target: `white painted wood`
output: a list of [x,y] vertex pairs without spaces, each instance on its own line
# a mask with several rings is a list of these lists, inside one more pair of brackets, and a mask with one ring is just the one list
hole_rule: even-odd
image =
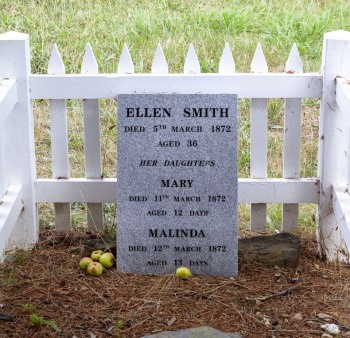
[[60,75],[65,73],[65,67],[62,59],[60,54],[56,43],[55,43],[52,50],[48,65],[48,74],[53,75]]
[[50,130],[51,140],[52,154],[52,158],[53,178],[69,178],[68,142],[67,122],[66,113],[66,104],[65,100],[50,100]]
[[258,43],[251,65],[251,72],[254,73],[267,73],[268,71],[268,67],[262,48],[260,43]]
[[346,181],[347,177],[343,177],[344,173],[342,166],[343,163],[349,160],[345,155],[347,151],[348,143],[347,139],[349,128],[336,102],[336,77],[350,78],[350,32],[337,31],[324,34],[323,56],[322,60],[323,80],[323,94],[321,102],[319,136],[319,152],[318,175],[321,181],[321,189],[320,202],[318,210],[318,216],[317,233],[320,252],[325,259],[336,261],[348,261],[349,249],[344,243],[344,234],[335,214],[334,213],[332,200],[333,186],[339,182]]
[[[267,111],[268,99],[261,99],[253,98],[251,101],[250,122],[251,120],[250,137],[250,173],[251,178],[258,178],[260,179],[267,178]],[[262,203],[257,204],[251,204],[250,211],[250,227],[252,231],[261,232],[266,232],[267,209],[267,205]],[[258,44],[251,66],[251,73],[267,73],[268,71],[267,64],[260,44]]]
[[[319,203],[319,181],[314,179],[238,179],[238,203]],[[99,203],[116,202],[117,183],[117,179],[87,179],[81,178],[73,179],[66,180],[48,179],[37,179],[35,183],[37,203],[46,202],[84,202]]]
[[193,75],[177,74],[158,75],[154,74],[143,74],[125,75],[111,74],[83,75],[79,74],[54,76],[46,75],[34,75],[30,77],[32,99],[89,99],[106,98],[113,99],[119,94],[137,93],[141,94],[154,93],[178,93],[183,94],[198,93],[211,94],[209,93],[237,94],[241,98],[320,98],[322,91],[322,76],[316,73],[298,74],[272,73],[266,74],[235,73],[230,75],[218,74],[197,74]]
[[238,192],[238,199],[239,203],[319,203],[319,185],[317,179],[239,179]]
[[[100,110],[99,105],[99,101],[94,99],[90,100],[83,100],[84,126],[84,143],[85,165],[85,177],[91,179],[101,178],[102,173],[101,160],[100,133],[100,121],[99,116]],[[103,220],[103,204],[99,203],[87,203],[87,226],[89,230],[102,231],[104,227]],[[88,44],[83,60],[81,73],[90,74],[98,73],[98,66],[90,44]]]
[[219,63],[219,74],[234,74],[235,72],[235,63],[228,43],[226,43]]
[[118,71],[117,69],[118,74],[133,74],[134,72],[134,65],[129,52],[127,45],[125,44],[123,48],[122,52],[118,66]]
[[[349,159],[350,153],[350,127],[348,124],[348,140],[346,156],[347,160],[347,165],[346,170],[347,168],[345,183],[348,190],[350,191],[350,157]],[[344,180],[343,181],[344,183]]]
[[17,101],[17,91],[16,80],[10,79],[4,79],[4,80],[0,82],[0,113],[1,111],[0,118],[0,129],[2,128],[8,116],[13,110]]
[[85,158],[85,166],[86,178],[100,178],[102,174],[101,163],[100,136],[99,104],[98,100],[83,100],[84,122]]
[[7,186],[6,179],[4,176],[4,166],[6,170],[6,164],[3,159],[3,149],[2,151],[3,138],[1,134],[1,128],[0,130],[0,203],[6,191]]
[[7,165],[3,163],[2,148],[3,143],[1,133],[8,116],[12,113],[17,102],[17,90],[16,81],[12,79],[6,79],[0,82],[0,201],[5,193],[6,188],[6,184],[4,176],[3,167]]
[[[333,186],[332,201],[332,205],[334,212],[336,218],[341,230],[343,239],[345,243],[346,248],[350,248],[350,197],[348,189],[345,187]],[[344,258],[347,263],[350,263],[350,254],[349,256]]]
[[192,43],[191,43],[185,60],[184,67],[184,74],[199,74],[201,73],[200,64],[196,53],[194,47]]
[[21,185],[9,185],[7,192],[3,198],[0,205],[0,263],[3,262],[4,256],[4,252],[8,244],[9,239],[12,232],[20,214],[23,208],[23,190]]
[[168,65],[164,54],[162,48],[160,44],[158,44],[154,59],[152,65],[151,72],[154,74],[167,74],[168,72]]
[[284,178],[300,178],[300,148],[301,126],[301,99],[286,99],[285,102],[284,130],[284,149],[283,172]]
[[293,42],[292,48],[290,54],[286,63],[285,72],[288,73],[302,73],[303,71],[302,61],[296,44],[294,43]]
[[[52,164],[53,178],[69,178],[69,168],[68,145],[67,114],[66,116],[66,99],[52,99],[50,102],[50,128],[52,157]],[[55,229],[62,231],[69,231],[71,227],[71,208],[69,203],[61,204],[54,203],[55,217]],[[55,44],[53,48],[48,67],[48,74],[65,74],[65,68],[56,44]]]
[[1,74],[3,78],[15,79],[17,86],[17,94],[18,102],[15,106],[14,111],[7,117],[2,133],[2,158],[5,165],[3,174],[8,190],[11,190],[11,185],[21,185],[23,190],[22,200],[24,204],[24,208],[17,219],[17,215],[13,217],[17,221],[11,233],[8,249],[12,242],[16,248],[27,249],[37,242],[39,233],[39,227],[35,199],[34,182],[36,175],[34,139],[34,129],[33,116],[30,98],[29,77],[31,72],[30,65],[30,56],[29,35],[15,32],[9,32],[0,35],[0,56]]
[[338,106],[340,112],[345,123],[348,127],[348,143],[346,153],[347,159],[347,169],[346,178],[345,182],[349,190],[350,188],[350,82],[346,79],[341,77],[337,77],[336,82],[336,102]]
[[337,77],[336,82],[336,102],[339,107],[340,111],[345,119],[347,124],[350,126],[350,85],[349,81],[345,78]]
[[89,42],[86,47],[86,50],[83,59],[81,69],[81,73],[84,74],[97,74],[98,72],[98,64],[94,54],[91,46]]
[[251,178],[267,178],[267,99],[252,99],[251,104],[251,127],[250,131],[251,143],[250,148],[251,156]]
[[[301,130],[301,99],[299,98],[285,99],[284,130],[284,142],[283,165],[283,178],[300,178],[300,152]],[[298,229],[298,204],[284,204],[282,208],[282,232],[296,232]],[[293,44],[285,69],[286,73],[302,73],[303,71],[302,63],[296,44]]]
[[117,178],[109,179],[111,178],[97,179],[72,178],[67,180],[49,179],[37,179],[35,183],[37,198],[37,203],[46,202],[57,202],[64,203],[62,202],[103,203],[116,203],[117,183]]

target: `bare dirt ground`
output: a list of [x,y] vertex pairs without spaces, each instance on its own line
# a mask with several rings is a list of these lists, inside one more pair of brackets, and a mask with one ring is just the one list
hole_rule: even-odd
[[[147,276],[121,273],[112,268],[108,270],[99,278],[88,276],[79,268],[79,261],[84,251],[84,241],[96,235],[76,232],[67,235],[53,231],[47,231],[41,235],[40,243],[31,252],[18,252],[0,266],[0,337],[137,337],[166,330],[174,330],[205,325],[227,332],[239,331],[246,337],[320,337],[325,332],[320,326],[326,323],[335,323],[340,329],[339,337],[345,337],[350,330],[350,266],[325,263],[319,259],[314,239],[303,238],[300,263],[297,269],[260,266],[240,266],[237,279],[195,276],[187,280],[179,280],[172,275],[162,276]],[[330,318],[317,317],[321,313],[327,314]]]

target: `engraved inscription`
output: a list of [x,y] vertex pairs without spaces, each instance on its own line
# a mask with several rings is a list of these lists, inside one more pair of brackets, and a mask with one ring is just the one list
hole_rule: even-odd
[[237,275],[238,264],[237,195],[237,96],[229,94],[129,94],[117,96],[118,103],[117,216],[117,268],[122,271],[137,273],[165,274],[174,273],[177,267],[186,266],[195,274],[231,276]]

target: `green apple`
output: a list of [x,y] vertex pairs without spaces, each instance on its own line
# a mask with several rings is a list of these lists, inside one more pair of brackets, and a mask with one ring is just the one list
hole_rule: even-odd
[[96,250],[91,253],[91,257],[93,260],[94,261],[98,262],[100,258],[103,254],[104,252],[101,250]]
[[190,269],[184,266],[177,268],[176,271],[176,277],[183,279],[187,279],[191,277],[191,273]]
[[85,257],[81,259],[80,262],[80,268],[84,270],[86,270],[88,265],[92,262],[93,262],[93,259],[89,257]]
[[88,265],[87,270],[87,272],[89,275],[97,277],[101,275],[103,271],[103,269],[102,265],[98,262],[92,262]]
[[106,252],[108,253],[104,253],[100,258],[99,261],[103,267],[108,268],[112,267],[114,263],[115,260],[113,254],[109,252]]

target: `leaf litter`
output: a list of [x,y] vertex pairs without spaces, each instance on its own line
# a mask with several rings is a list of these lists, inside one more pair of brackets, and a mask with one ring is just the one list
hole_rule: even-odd
[[[300,262],[298,268],[279,268],[280,277],[276,279],[276,268],[259,265],[240,265],[238,278],[194,276],[187,280],[181,280],[172,275],[140,275],[119,272],[114,268],[109,269],[99,278],[88,276],[78,267],[86,249],[84,243],[95,238],[96,234],[74,230],[69,235],[52,230],[47,230],[41,234],[39,242],[31,252],[16,251],[0,267],[0,314],[5,318],[11,315],[12,321],[0,320],[0,337],[86,337],[138,337],[168,330],[175,330],[206,325],[225,332],[239,332],[245,337],[319,337],[325,332],[321,325],[337,324],[341,335],[350,331],[350,266],[323,262],[317,254],[317,244],[314,238],[303,238]],[[33,325],[29,319],[35,315],[43,325]],[[296,321],[292,318],[297,314],[301,319]]]

